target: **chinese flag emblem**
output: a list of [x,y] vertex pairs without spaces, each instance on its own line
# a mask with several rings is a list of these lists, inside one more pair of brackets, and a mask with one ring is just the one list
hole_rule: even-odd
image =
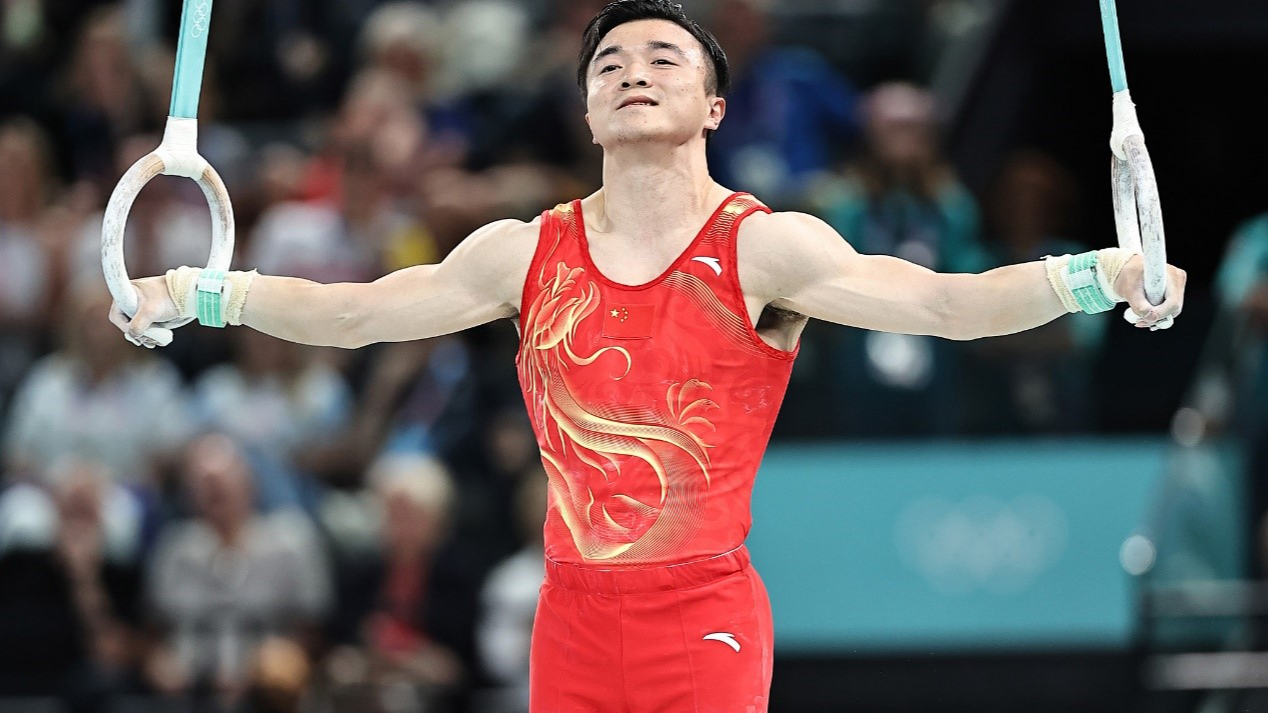
[[654,311],[654,305],[612,304],[604,307],[604,318],[602,336],[617,339],[638,339],[650,337]]

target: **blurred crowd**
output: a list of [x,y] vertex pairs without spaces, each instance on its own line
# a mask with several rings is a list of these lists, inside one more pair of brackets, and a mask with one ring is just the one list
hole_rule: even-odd
[[[170,347],[152,353],[128,345],[109,321],[98,251],[104,202],[124,169],[157,146],[167,110],[179,4],[152,0],[2,0],[0,9],[0,623],[0,696],[55,697],[71,711],[102,711],[122,699],[182,701],[205,710],[513,711],[525,708],[529,628],[540,580],[545,483],[514,375],[515,330],[504,323],[436,339],[343,352],[292,345],[245,329],[183,329]],[[472,230],[494,219],[522,218],[597,189],[601,166],[573,79],[582,30],[602,0],[383,2],[376,0],[216,0],[199,114],[199,150],[226,180],[238,219],[235,265],[326,282],[370,280],[404,266],[439,261]],[[940,108],[929,90],[907,80],[860,86],[812,49],[775,43],[765,1],[717,0],[689,6],[727,49],[734,79],[726,119],[709,144],[716,179],[780,208],[807,210],[827,220],[864,252],[893,254],[939,271],[973,271],[1083,249],[1073,181],[1058,157],[1027,149],[1008,156],[992,189],[976,196],[962,184],[940,147]],[[817,325],[809,329],[778,435],[844,437],[1082,432],[1095,427],[1093,371],[1109,316],[1075,315],[1029,333],[967,345]],[[125,241],[129,273],[136,277],[205,262],[211,223],[204,197],[190,180],[159,177],[142,192],[130,212]],[[1265,225],[1261,216],[1239,248],[1220,296],[1264,332]]]

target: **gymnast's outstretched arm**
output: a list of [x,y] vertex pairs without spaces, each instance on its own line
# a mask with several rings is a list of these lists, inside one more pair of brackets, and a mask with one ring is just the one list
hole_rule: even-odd
[[[1037,327],[1081,307],[1069,293],[1061,297],[1046,260],[1012,265],[977,274],[942,274],[892,256],[859,254],[833,228],[817,218],[798,212],[753,216],[743,224],[738,241],[742,285],[768,304],[824,320],[879,331],[928,335],[963,340],[1014,333]],[[1120,252],[1103,257],[1118,259],[1103,309],[1109,309],[1115,301],[1126,301],[1141,318],[1137,326],[1149,327],[1180,312],[1184,296],[1185,272],[1170,265],[1167,300],[1154,307],[1145,298],[1141,257]]]
[[[404,268],[372,282],[323,284],[297,278],[263,275],[254,276],[241,309],[240,323],[274,336],[303,344],[355,348],[377,342],[392,342],[426,338],[461,330],[518,313],[522,289],[537,242],[538,224],[513,220],[494,222],[472,233],[441,263]],[[180,312],[163,276],[132,280],[140,296],[136,314],[130,321],[116,305],[111,307],[110,321],[137,338],[150,324],[179,318]]]

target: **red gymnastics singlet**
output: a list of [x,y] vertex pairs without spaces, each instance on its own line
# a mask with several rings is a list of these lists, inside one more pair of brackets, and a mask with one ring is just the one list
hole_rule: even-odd
[[590,257],[579,200],[543,213],[537,249],[526,280],[520,318],[521,344],[517,359],[518,375],[550,484],[545,533],[545,557],[559,563],[612,567],[671,564],[705,559],[740,547],[751,527],[750,500],[754,479],[786,389],[797,350],[788,353],[764,343],[751,326],[737,275],[736,231],[750,213],[770,210],[748,194],[733,194],[720,206],[684,252],[658,278],[639,286],[620,285],[600,274]]

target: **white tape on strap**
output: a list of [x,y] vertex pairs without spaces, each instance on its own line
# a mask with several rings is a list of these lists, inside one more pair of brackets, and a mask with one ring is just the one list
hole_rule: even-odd
[[1110,147],[1115,156],[1124,161],[1129,160],[1124,144],[1128,137],[1133,135],[1140,136],[1144,141],[1144,136],[1139,124],[1134,105],[1128,89],[1113,94],[1112,110],[1113,114],[1113,126],[1110,141]]
[[197,152],[197,123],[195,119],[168,117],[162,142],[153,153],[163,161],[163,174],[198,179],[202,176],[209,163]]

